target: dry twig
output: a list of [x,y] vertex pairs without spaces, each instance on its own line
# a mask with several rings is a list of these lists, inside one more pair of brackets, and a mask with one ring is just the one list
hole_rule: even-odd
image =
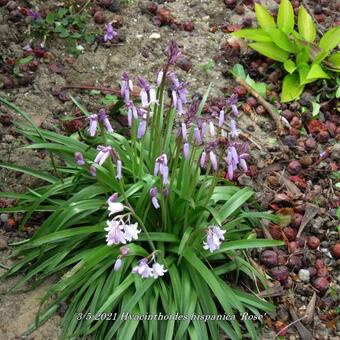
[[278,132],[279,135],[284,135],[285,133],[281,118],[278,113],[274,106],[268,102],[255,90],[248,84],[244,80],[239,77],[236,77],[236,82],[241,85],[253,96],[254,96],[267,111],[275,122]]

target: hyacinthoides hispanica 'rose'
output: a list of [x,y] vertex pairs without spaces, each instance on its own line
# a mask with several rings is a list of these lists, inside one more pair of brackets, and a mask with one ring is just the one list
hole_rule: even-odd
[[[198,167],[217,172],[223,160],[227,163],[227,176],[231,181],[239,170],[247,171],[246,157],[248,157],[247,148],[243,143],[237,140],[239,133],[235,119],[229,118],[229,132],[225,134],[227,110],[229,107],[234,116],[238,116],[237,101],[237,96],[233,95],[225,101],[225,106],[217,112],[213,112],[210,116],[197,115],[200,102],[193,100],[186,109],[188,91],[186,82],[179,80],[176,74],[169,69],[179,58],[180,52],[176,43],[171,41],[166,51],[168,58],[166,65],[158,71],[155,83],[151,84],[140,75],[137,79],[140,90],[140,103],[135,103],[131,95],[133,88],[133,83],[127,72],[123,73],[121,80],[121,95],[127,108],[128,125],[131,129],[133,143],[145,143],[144,139],[150,133],[152,140],[150,152],[154,157],[153,177],[160,177],[160,186],[156,185],[150,189],[150,203],[157,211],[162,209],[157,197],[161,197],[162,207],[165,199],[171,194],[170,179],[171,174],[167,157],[174,158],[165,144],[159,130],[161,122],[160,109],[164,104],[165,79],[169,79],[172,84],[169,89],[171,96],[171,108],[176,115],[172,123],[175,127],[179,123],[178,135],[182,156],[188,163],[197,162]],[[131,207],[127,207],[122,203],[118,202],[118,194],[112,194],[107,201],[109,214],[114,217],[107,221],[106,238],[108,246],[137,241],[141,231],[138,227],[138,222],[131,222],[134,217]],[[115,179],[123,182],[122,163],[120,157],[111,145],[98,145],[98,152],[92,163],[102,166],[108,163],[116,166]],[[137,273],[143,278],[152,277],[157,278],[164,275],[166,271],[163,265],[155,261],[155,248],[150,261],[147,257],[139,261],[132,272]],[[105,109],[100,109],[98,114],[93,114],[88,117],[90,123],[88,130],[90,136],[95,137],[99,123],[102,134],[114,132]],[[225,230],[215,226],[207,229],[207,238],[202,247],[211,252],[218,250],[224,238]],[[107,26],[106,39],[111,40],[115,36],[109,23]],[[75,158],[78,165],[85,165],[85,161],[81,153],[76,153]],[[117,257],[114,270],[118,271],[122,265],[122,254]],[[96,166],[92,165],[89,170],[92,175],[96,177]],[[120,214],[126,209],[131,210],[127,214]],[[170,112],[163,119],[170,119]],[[225,139],[224,143],[219,142],[221,137]],[[200,150],[200,155],[195,153]],[[169,131],[173,130],[170,125]]]

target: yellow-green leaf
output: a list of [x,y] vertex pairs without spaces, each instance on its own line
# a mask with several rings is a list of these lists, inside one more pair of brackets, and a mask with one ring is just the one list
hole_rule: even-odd
[[312,17],[308,14],[307,10],[302,6],[300,6],[298,14],[298,29],[300,34],[303,38],[305,40],[309,42],[313,42],[314,41],[316,36],[316,32],[315,25],[314,25]]
[[304,85],[300,85],[299,78],[299,76],[295,73],[293,74],[289,74],[284,77],[283,82],[281,97],[281,101],[284,102],[288,102],[296,99],[300,96],[303,91],[304,87]]
[[275,60],[283,62],[287,60],[288,58],[288,53],[277,46],[273,43],[269,42],[260,42],[256,43],[252,43],[248,45],[258,52],[274,60]]
[[338,52],[332,55],[328,58],[328,62],[329,62],[335,66],[335,67],[340,68],[340,52]]
[[308,80],[324,78],[328,79],[330,78],[329,76],[322,68],[319,64],[313,64],[308,74],[307,73],[307,78]]
[[256,41],[263,42],[270,42],[272,41],[270,37],[264,30],[260,29],[242,29],[238,31],[232,33],[233,36],[249,39]]
[[289,39],[285,33],[284,33],[279,29],[273,28],[275,29],[272,29],[268,30],[268,34],[269,34],[272,40],[277,46],[286,51],[291,53],[295,53],[296,51],[296,47]]
[[314,79],[307,79],[307,76],[310,70],[310,66],[306,63],[301,63],[300,65],[299,63],[298,69],[300,81],[300,84],[303,85],[310,83],[316,80]]
[[256,17],[262,29],[266,31],[271,28],[275,28],[276,26],[273,16],[267,11],[264,7],[257,3],[255,3],[255,9]]
[[299,65],[302,63],[308,63],[309,59],[309,48],[307,47],[305,47],[297,54],[296,59],[296,64]]
[[319,46],[323,49],[326,50],[331,50],[340,44],[340,26],[336,26],[338,27],[335,27],[326,32],[320,40]]
[[297,68],[295,64],[292,60],[286,60],[284,63],[284,67],[286,71],[290,73],[290,74],[294,72],[296,69]]
[[289,34],[293,31],[294,25],[294,13],[293,8],[289,0],[282,0],[279,7],[277,21],[278,26],[281,30],[287,34]]

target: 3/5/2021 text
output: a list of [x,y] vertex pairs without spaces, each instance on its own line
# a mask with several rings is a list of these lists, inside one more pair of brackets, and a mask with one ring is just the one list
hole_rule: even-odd
[[[173,315],[169,315],[160,313],[156,314],[133,314],[126,312],[120,314],[116,313],[93,313],[90,312],[86,313],[77,313],[77,320],[101,320],[114,321],[118,319],[125,320],[123,321],[134,320],[138,321],[153,320],[162,321],[173,320],[177,321],[190,320],[205,321],[203,322],[218,320],[226,320],[228,321],[237,319],[236,314],[210,315],[192,314],[188,315],[184,315],[177,313]],[[241,320],[250,320],[255,321],[263,319],[264,315],[255,315],[245,312],[238,315]]]

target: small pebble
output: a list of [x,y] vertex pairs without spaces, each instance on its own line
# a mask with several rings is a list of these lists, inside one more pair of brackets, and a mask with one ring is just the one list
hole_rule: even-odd
[[0,216],[0,218],[1,222],[6,223],[7,222],[9,217],[8,214],[2,213]]
[[310,280],[310,274],[309,270],[304,269],[300,269],[298,275],[300,280],[304,282],[309,282]]
[[157,40],[161,38],[161,35],[158,33],[153,33],[148,37],[152,40]]

